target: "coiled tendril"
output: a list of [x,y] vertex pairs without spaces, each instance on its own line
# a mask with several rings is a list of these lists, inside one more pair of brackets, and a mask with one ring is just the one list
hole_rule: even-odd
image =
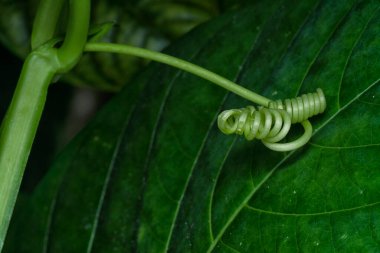
[[[241,86],[217,74],[199,66],[175,57],[161,53],[131,46],[108,43],[95,43],[91,42],[86,44],[84,50],[87,52],[109,52],[136,56],[141,57],[169,65],[196,75],[232,92],[241,97],[264,106],[257,109],[252,106],[248,106],[247,108],[228,110],[221,113],[218,118],[218,125],[221,131],[226,134],[236,133],[245,136],[248,140],[259,139],[270,149],[278,151],[289,151],[301,147],[311,138],[312,132],[312,127],[310,123],[307,119],[312,116],[323,112],[326,107],[326,101],[323,93],[321,89],[317,89],[317,92],[303,95],[299,97],[282,101],[272,101]],[[301,123],[305,129],[305,133],[301,137],[294,141],[287,143],[276,143],[283,139],[289,131],[292,123]]]
[[[312,133],[312,127],[308,119],[313,116],[322,113],[326,107],[326,101],[322,90],[318,88],[317,92],[307,94],[291,99],[280,100],[273,102],[269,102],[268,107],[260,107],[257,109],[253,106],[247,106],[247,108],[227,110],[222,112],[218,118],[218,126],[221,131],[226,134],[234,134],[244,135],[247,140],[261,139],[264,145],[273,150],[278,151],[288,151],[296,149],[307,143],[311,137]],[[305,129],[305,133],[296,140],[288,143],[277,143],[285,138],[289,131],[292,123],[301,123]]]

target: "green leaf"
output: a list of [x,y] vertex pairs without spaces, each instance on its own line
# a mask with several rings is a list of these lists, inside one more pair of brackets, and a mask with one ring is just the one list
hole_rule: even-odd
[[[376,1],[285,1],[258,2],[250,8],[224,15],[190,33],[173,46],[167,52],[195,63],[221,74],[273,99],[291,97],[321,87],[325,92],[328,106],[325,113],[312,119],[314,130],[311,142],[296,152],[278,153],[268,150],[259,141],[247,142],[242,137],[226,136],[218,131],[215,121],[219,112],[224,109],[244,107],[248,102],[189,74],[158,64],[153,64],[110,102],[55,162],[50,173],[35,192],[25,213],[24,219],[20,216],[14,220],[13,228],[17,236],[9,237],[7,243],[8,251],[24,252],[377,252],[380,248],[380,202],[378,192],[380,188],[380,134],[379,100],[380,52],[380,3]],[[22,224],[17,231],[17,223]]]

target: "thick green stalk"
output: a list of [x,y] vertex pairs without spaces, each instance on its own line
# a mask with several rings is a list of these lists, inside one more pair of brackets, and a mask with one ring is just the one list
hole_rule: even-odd
[[1,251],[9,224],[26,164],[32,145],[45,102],[47,89],[54,75],[57,63],[51,53],[54,49],[47,51],[38,51],[31,53],[25,62],[13,98],[2,125],[0,136],[0,251]]
[[90,15],[90,0],[70,0],[70,6],[69,21],[65,38],[63,44],[59,49],[55,49],[53,37],[60,10],[64,0],[42,0],[33,29],[32,40],[33,52],[29,55],[24,64],[20,78],[10,106],[1,127],[0,138],[0,251],[2,249],[24,171],[45,103],[48,87],[56,73],[63,73],[69,71],[78,61],[82,54],[87,38]]
[[161,53],[141,48],[131,46],[127,45],[123,45],[108,43],[87,43],[85,47],[85,51],[92,52],[105,52],[123,54],[136,56],[148,59],[169,65],[193,74],[205,79],[226,89],[236,94],[253,102],[264,106],[268,106],[270,100],[243,87],[225,78],[199,66],[175,57]]

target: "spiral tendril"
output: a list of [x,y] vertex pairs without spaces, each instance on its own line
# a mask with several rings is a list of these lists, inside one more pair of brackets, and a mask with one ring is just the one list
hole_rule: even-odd
[[[223,133],[230,134],[236,133],[245,136],[248,140],[259,139],[270,149],[278,151],[289,151],[303,146],[312,137],[312,127],[307,118],[323,112],[326,107],[326,101],[323,93],[321,89],[317,89],[317,92],[306,94],[296,98],[274,101],[253,92],[217,74],[199,66],[169,55],[127,45],[121,45],[109,43],[92,43],[85,44],[84,52],[108,52],[131,55],[145,58],[169,65],[196,75],[232,92],[241,97],[264,106],[257,109],[252,106],[246,108],[229,110],[221,113],[218,118],[218,126]],[[277,143],[285,138],[289,131],[292,123],[301,123],[305,130],[304,134],[296,140],[288,143]]]
[[270,102],[268,107],[274,109],[282,109],[287,111],[291,116],[291,123],[299,123],[306,120],[311,117],[318,114],[323,113],[326,107],[326,102],[325,97],[322,90],[319,87],[316,92],[312,93],[304,94],[300,96],[295,98],[282,100],[278,100],[274,102]]
[[[326,107],[326,100],[322,90],[318,88],[316,92],[305,94],[295,98],[275,101],[276,102],[269,102],[268,107],[260,107],[257,109],[253,106],[247,106],[246,108],[227,110],[222,112],[218,118],[218,126],[221,131],[226,134],[233,134],[244,135],[247,140],[260,139],[264,145],[273,150],[278,151],[288,151],[296,149],[306,144],[312,136],[312,127],[308,119],[313,116],[322,113]],[[277,143],[286,137],[293,123],[301,123],[305,130],[303,135],[294,141],[286,143]]]

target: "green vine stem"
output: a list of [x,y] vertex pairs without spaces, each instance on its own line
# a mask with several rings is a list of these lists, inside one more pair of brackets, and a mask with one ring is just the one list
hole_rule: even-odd
[[52,52],[43,50],[32,52],[25,62],[13,98],[2,125],[0,139],[0,239],[0,251],[4,242],[8,225],[10,220],[23,174],[42,112],[45,102],[47,89],[55,73],[56,63],[49,54]]
[[59,49],[54,48],[56,40],[53,39],[54,31],[63,2],[63,0],[43,0],[41,4],[41,8],[37,16],[32,35],[32,46],[33,50],[26,59],[11,103],[1,126],[0,139],[0,249],[1,252],[23,175],[45,102],[48,88],[56,73],[65,73],[72,68],[81,57],[87,38],[90,15],[90,0],[70,0],[69,5],[70,16],[65,38],[62,45]]
[[137,56],[169,65],[193,74],[198,76],[222,87],[246,99],[263,106],[267,107],[271,101],[267,98],[253,92],[225,78],[199,66],[191,63],[172,56],[157,52],[149,50],[128,45],[124,45],[108,43],[87,43],[84,50],[88,52],[104,52],[122,54]]

